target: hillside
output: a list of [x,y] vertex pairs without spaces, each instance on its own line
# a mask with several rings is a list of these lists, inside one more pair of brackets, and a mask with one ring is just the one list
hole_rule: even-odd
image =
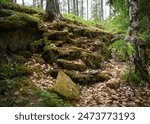
[[0,100],[1,98],[0,106],[150,106],[150,98],[149,100],[150,93],[149,88],[146,84],[146,86],[134,89],[129,84],[125,84],[121,78],[122,74],[128,69],[130,62],[121,62],[112,57],[112,53],[108,47],[114,39],[115,35],[96,27],[89,27],[75,20],[71,20],[64,18],[60,21],[49,22],[44,20],[45,13],[26,7],[24,7],[11,3],[4,3],[0,5],[0,79]]

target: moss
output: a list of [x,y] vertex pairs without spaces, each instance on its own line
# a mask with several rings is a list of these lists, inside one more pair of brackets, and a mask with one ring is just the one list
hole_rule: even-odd
[[59,66],[64,69],[72,70],[85,71],[87,68],[85,64],[81,61],[69,61],[62,59],[58,59],[57,62],[58,66]]
[[67,99],[71,100],[75,100],[79,99],[79,89],[77,85],[71,80],[69,76],[67,76],[64,72],[60,71],[59,71],[56,81],[56,82],[53,87],[53,90],[59,94],[63,96]]
[[102,56],[96,53],[84,52],[81,53],[81,58],[82,60],[87,66],[95,69],[100,67],[101,59],[102,61]]
[[52,63],[57,61],[57,59],[63,59],[72,60],[76,59],[80,57],[81,49],[76,47],[69,46],[63,47],[59,47],[61,48],[54,46],[56,45],[53,44],[45,46],[44,50],[43,55],[42,55],[46,62]]
[[64,99],[62,99],[55,93],[49,92],[51,91],[46,91],[39,89],[35,92],[35,95],[39,97],[41,100],[41,104],[42,102],[41,106],[48,107],[64,107],[70,105],[66,102],[62,100]]
[[66,31],[53,31],[48,34],[48,39],[51,40],[63,40],[68,38],[68,32]]
[[17,66],[15,69],[15,75],[18,76],[28,76],[32,74],[32,70],[22,65],[23,66]]
[[5,2],[1,4],[2,8],[7,9],[14,10],[15,11],[22,12],[30,14],[35,14],[39,12],[37,11],[32,8],[27,7],[23,6],[10,2]]
[[0,17],[4,17],[11,16],[13,14],[11,10],[0,9]]
[[32,54],[30,51],[18,51],[18,55],[22,56],[27,59],[30,58],[31,58]]
[[105,81],[109,80],[109,77],[107,75],[103,74],[100,72],[94,72],[94,73],[89,71],[88,73],[84,72],[70,71],[66,70],[65,73],[70,76],[72,80],[82,85],[86,85],[96,83]]
[[22,65],[19,65],[15,67],[11,67],[10,65],[6,64],[0,64],[0,68],[1,66],[0,71],[0,80],[10,79],[13,78],[17,77],[28,76],[32,74],[32,71],[28,68]]
[[[33,27],[37,28],[38,27],[39,19],[33,16],[23,13],[16,12],[12,11],[11,16],[7,16],[2,18],[0,18],[0,31],[8,30],[12,30],[16,29],[15,30],[17,29],[29,27]],[[5,10],[5,13],[10,12],[10,10]]]
[[36,41],[30,43],[30,48],[31,52],[35,53],[39,53],[43,52],[44,43],[43,40],[40,40]]
[[24,64],[26,61],[26,59],[22,56],[16,54],[12,54],[14,55],[11,55],[12,61],[15,63],[20,64]]

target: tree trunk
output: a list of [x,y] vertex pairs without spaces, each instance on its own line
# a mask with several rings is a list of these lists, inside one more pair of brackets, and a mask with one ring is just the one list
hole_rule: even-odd
[[40,2],[40,6],[42,10],[43,8],[43,0],[41,0]]
[[134,61],[133,61],[134,63],[135,73],[142,78],[143,81],[150,83],[150,80],[147,69],[145,68],[144,67],[143,63],[141,58],[139,45],[138,34],[138,0],[130,0],[129,7],[129,20],[130,18],[129,22],[130,20],[129,33],[130,38],[131,36],[131,41],[133,44],[135,51],[134,57],[133,55]]
[[84,10],[83,5],[83,0],[81,0],[81,6],[80,11],[80,15],[83,19],[83,8]]
[[103,0],[101,0],[101,8],[100,6],[101,10],[101,20],[104,20],[104,9],[103,4]]
[[22,0],[22,4],[24,7],[25,3],[24,0]]
[[76,0],[76,15],[79,16],[79,11],[78,4],[78,0]]
[[61,14],[60,13],[58,0],[47,0],[46,7],[46,14],[47,12],[46,20],[53,21],[53,20],[60,21],[61,17]]
[[70,14],[70,0],[68,0],[68,4],[67,2],[68,6],[68,14]]
[[89,17],[88,16],[89,16],[88,13],[89,15],[88,9],[89,5],[89,1],[87,0],[87,19],[87,21]]
[[75,4],[75,0],[73,0],[73,14],[77,15],[76,14],[76,12],[75,7],[76,9]]

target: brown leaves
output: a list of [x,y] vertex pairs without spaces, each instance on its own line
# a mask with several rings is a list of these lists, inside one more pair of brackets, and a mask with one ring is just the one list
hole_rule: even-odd
[[111,79],[103,83],[99,83],[88,86],[84,86],[82,89],[81,96],[81,100],[74,106],[98,106],[105,107],[109,106],[114,107],[125,107],[144,106],[150,106],[150,88],[146,87],[140,87],[135,89],[135,91],[133,91],[131,87],[126,84],[122,83],[120,78],[121,74],[127,67],[127,63],[119,62],[115,62],[114,60],[110,60],[110,62],[105,62],[101,65],[103,65],[103,72],[111,76]]

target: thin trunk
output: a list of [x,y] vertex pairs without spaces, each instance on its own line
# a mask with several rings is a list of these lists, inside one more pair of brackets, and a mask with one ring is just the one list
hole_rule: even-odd
[[103,4],[103,0],[101,0],[101,20],[104,20],[104,9]]
[[24,0],[22,0],[22,4],[24,7],[25,3]]
[[42,10],[43,8],[43,0],[40,0],[40,6]]
[[83,0],[81,0],[81,7],[80,11],[80,15],[83,19],[83,8],[84,10],[83,5]]
[[89,13],[88,11],[89,5],[89,1],[87,0],[87,21],[89,17],[88,18],[89,14],[88,16]]
[[76,13],[78,17],[79,15],[79,11],[78,4],[78,0],[76,0]]
[[73,0],[73,14],[77,15],[76,14],[75,5],[75,0]]
[[68,14],[70,14],[70,0],[68,0]]

